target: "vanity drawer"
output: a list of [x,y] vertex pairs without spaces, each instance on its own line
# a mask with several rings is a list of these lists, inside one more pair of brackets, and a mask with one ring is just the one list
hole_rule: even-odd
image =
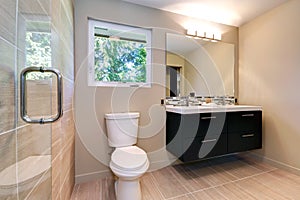
[[203,137],[207,135],[217,135],[223,132],[226,132],[227,128],[226,117],[226,113],[201,113],[200,116],[199,126],[198,128],[197,137]]
[[185,114],[183,115],[175,113],[168,112],[167,115],[166,127],[167,129],[167,143],[172,140],[175,136],[179,134],[182,138],[186,138],[203,137],[207,134],[214,135],[218,134],[227,130],[226,113],[212,113],[190,114]]
[[260,130],[261,128],[262,111],[243,111],[241,112],[233,112],[227,113],[228,115],[228,132],[247,131],[251,131]]
[[198,160],[203,158],[207,158],[220,155],[226,154],[227,150],[227,133],[223,133],[219,136],[212,136],[207,138],[201,137],[200,137],[185,139],[183,143],[183,149],[184,153],[180,158],[181,161],[186,162]]
[[251,131],[249,132],[236,132],[228,133],[228,153],[238,152],[256,149],[262,148],[262,135],[261,131]]

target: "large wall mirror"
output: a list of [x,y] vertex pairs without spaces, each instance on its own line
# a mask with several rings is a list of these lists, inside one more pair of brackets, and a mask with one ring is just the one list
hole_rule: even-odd
[[198,96],[234,96],[234,67],[235,63],[234,52],[234,44],[219,42],[214,42],[191,38],[184,35],[175,34],[171,33],[167,33],[166,38],[166,63],[167,67],[166,74],[166,96],[185,96],[193,92]]

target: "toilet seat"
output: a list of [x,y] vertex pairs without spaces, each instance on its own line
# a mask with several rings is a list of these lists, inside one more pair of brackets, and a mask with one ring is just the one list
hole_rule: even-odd
[[125,171],[135,171],[140,169],[144,167],[148,162],[147,153],[146,155],[145,151],[140,148],[136,146],[127,146],[129,147],[124,147],[116,148],[114,152],[112,153],[110,165],[115,168]]

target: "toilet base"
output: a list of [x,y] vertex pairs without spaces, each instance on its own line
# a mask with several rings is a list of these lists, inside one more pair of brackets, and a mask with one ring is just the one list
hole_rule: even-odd
[[141,190],[140,186],[139,179],[133,180],[122,180],[118,179],[115,183],[115,189],[116,199],[119,200],[140,200],[142,199]]

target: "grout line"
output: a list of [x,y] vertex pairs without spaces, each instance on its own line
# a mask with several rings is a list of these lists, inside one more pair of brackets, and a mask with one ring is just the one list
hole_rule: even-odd
[[152,173],[153,172],[150,172],[151,178],[155,186],[162,197],[164,199],[166,199],[162,193],[161,192],[158,185],[158,182]]
[[[33,125],[31,124],[25,124],[21,126],[18,126],[18,127],[5,131],[0,133],[0,136],[4,135],[11,132],[16,131],[25,127]],[[64,109],[64,113],[67,113],[73,111],[72,107],[71,109],[65,110]]]
[[8,40],[4,38],[4,37],[0,35],[0,40],[4,41],[6,43],[10,46],[14,48],[17,48],[17,46]]
[[[193,197],[193,192],[190,192],[188,188],[187,188],[182,184],[180,185],[183,185],[184,189],[186,189],[187,193],[180,195],[170,198],[168,199],[173,199],[187,195],[192,195]],[[175,179],[180,183],[180,181],[175,175]],[[187,176],[192,177],[190,175],[186,174]],[[171,167],[175,170],[173,167],[173,166]],[[196,175],[198,174],[193,173]],[[172,171],[171,173],[173,174]],[[184,171],[183,173],[185,173]],[[193,179],[192,181],[194,181]]]
[[[238,179],[240,178],[235,175],[229,172],[229,171],[222,168],[221,167],[220,171],[224,172],[229,175],[234,177],[234,178]],[[214,166],[207,166],[215,172],[220,172],[218,171],[217,170],[212,167]]]
[[[241,162],[242,162],[246,164],[254,169],[261,171],[263,171],[263,170],[251,165],[252,164],[249,164],[242,159],[237,159]],[[260,164],[255,161],[252,161],[256,164]]]
[[0,136],[3,135],[4,135],[11,132],[16,131],[27,126],[30,126],[30,124],[24,124],[26,125],[19,126],[13,129],[8,130],[4,132],[2,132],[1,131]]
[[52,167],[50,167],[50,168],[46,170],[42,176],[32,188],[30,192],[26,195],[25,200],[27,200],[35,189],[37,189],[35,188],[43,182],[47,180],[42,181],[44,177],[45,177],[49,170],[50,172],[50,177],[48,178],[51,178],[51,172],[52,174],[51,170],[52,172]]
[[[218,190],[217,188],[221,186],[224,186],[231,183],[235,183],[240,181],[249,179],[249,180],[254,178],[255,181],[255,177],[272,172],[278,170],[277,168],[273,168],[275,169],[265,170],[261,170],[263,171],[252,175],[241,178],[239,178],[236,180],[229,181],[224,183],[213,186],[209,186],[209,187],[198,190],[197,191],[189,192],[183,194],[168,198],[165,198],[160,189],[159,188],[159,183],[155,177],[153,173],[154,172],[149,172],[150,174],[150,179],[153,183],[156,190],[157,189],[159,193],[163,200],[171,200],[182,197],[190,197],[190,198],[195,200],[196,199],[194,195],[192,195],[198,192],[205,191],[212,189],[216,190],[217,193],[222,196],[223,199],[227,199],[228,200],[228,197],[227,197]],[[72,193],[72,195],[74,194],[76,198],[76,195],[77,193],[80,189],[81,184],[76,184]],[[179,178],[175,176],[174,172],[171,169],[170,172],[171,173],[173,177],[174,176],[177,181],[179,181]],[[273,192],[275,192],[279,195],[285,196],[284,194],[278,193],[275,191]],[[265,184],[261,184],[263,185],[272,190],[272,188],[270,188]],[[212,170],[216,171],[215,169],[210,166],[207,166],[213,169]],[[246,193],[250,195],[249,192],[250,191],[245,191]],[[184,185],[182,183],[181,185],[186,189]],[[226,172],[226,170],[222,170],[225,172]],[[73,199],[74,200],[77,198]]]
[[[258,173],[263,172],[265,171],[261,169],[255,167],[250,164],[247,164],[249,163],[243,161],[243,160],[238,158],[237,161],[238,161],[243,163],[249,167],[250,167],[261,172]],[[231,173],[228,170],[224,169],[221,167],[221,170],[229,175],[230,175],[238,179],[240,178],[235,175]],[[218,172],[217,170],[212,167],[214,166],[209,166],[213,171]],[[252,161],[256,164],[260,164],[258,163],[254,161]]]
[[264,174],[271,172],[276,170],[277,169],[273,169],[259,173],[249,176],[238,179],[237,180],[229,181],[225,183],[220,184],[213,186],[209,187],[199,190],[192,192],[191,192],[192,194],[198,192],[208,190],[214,188],[215,188],[226,185],[227,184],[234,183],[239,181],[244,180],[258,176]]
[[[181,184],[181,182],[172,171],[172,170],[170,171],[175,178],[179,183],[179,184],[183,186],[183,187],[188,193],[185,194],[191,194],[191,191],[190,193],[188,189],[185,185]],[[176,170],[173,168],[173,166],[171,166],[172,168],[172,169]]]
[[218,192],[220,191],[214,188],[215,191],[225,199],[227,200],[231,200],[229,199],[225,196],[225,195],[220,192]]
[[[77,178],[88,176],[91,175],[95,175],[103,173],[108,173],[111,171],[108,169],[106,170],[97,171],[93,172],[80,174],[75,176],[75,180]],[[101,177],[104,178],[106,177]],[[79,184],[81,183],[76,183]]]
[[[286,199],[293,200],[293,199],[285,195],[286,194],[279,193],[275,190],[272,190],[274,189],[265,183],[266,182],[256,181],[261,184],[275,193],[279,195],[284,197]],[[278,170],[276,169],[272,170],[274,171]],[[270,174],[268,174],[271,176],[274,176]],[[275,175],[274,177],[276,178]],[[280,180],[282,179],[277,179]]]
[[[190,193],[184,193],[186,194],[179,195],[165,199],[166,200],[170,200],[182,197],[189,195],[190,195],[194,196],[189,192]],[[193,197],[193,198],[194,198],[195,197]]]
[[[263,162],[266,162],[268,164],[273,164],[272,166],[276,165],[276,168],[280,168],[280,167],[286,170],[289,169],[287,170],[291,170],[299,173],[300,171],[300,169],[284,163],[267,157],[263,156],[260,155],[255,153],[251,153],[250,156],[254,155],[254,159],[259,158],[263,160]],[[288,171],[290,172],[292,171]]]

